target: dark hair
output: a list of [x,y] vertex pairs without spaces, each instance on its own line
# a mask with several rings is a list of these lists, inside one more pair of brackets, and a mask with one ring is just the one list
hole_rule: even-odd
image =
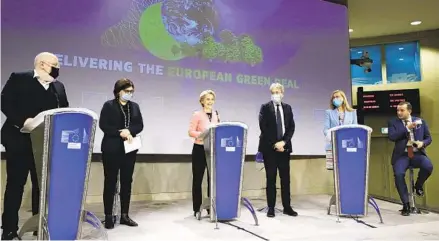
[[122,79],[117,80],[114,86],[114,88],[113,93],[115,98],[118,98],[118,95],[120,91],[130,87],[134,88],[134,85],[132,81],[126,78],[122,78]]
[[411,111],[412,110],[412,106],[410,102],[404,101],[402,102],[401,102],[397,105],[401,106],[406,105],[407,106],[407,110]]

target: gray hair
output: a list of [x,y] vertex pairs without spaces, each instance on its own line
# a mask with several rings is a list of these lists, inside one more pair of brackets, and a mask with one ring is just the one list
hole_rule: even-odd
[[270,87],[270,91],[272,92],[273,90],[278,89],[283,93],[284,93],[284,86],[282,84],[275,82],[277,83],[272,83]]

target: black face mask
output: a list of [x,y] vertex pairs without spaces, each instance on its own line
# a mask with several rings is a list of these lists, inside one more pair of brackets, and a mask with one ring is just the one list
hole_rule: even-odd
[[53,67],[52,65],[51,70],[52,71],[48,74],[55,79],[59,76],[59,68]]

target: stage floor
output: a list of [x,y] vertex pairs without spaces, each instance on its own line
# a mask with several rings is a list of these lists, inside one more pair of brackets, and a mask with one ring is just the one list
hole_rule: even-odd
[[[210,222],[206,217],[200,221],[195,219],[192,212],[192,205],[190,200],[185,200],[170,202],[136,202],[132,204],[131,218],[139,223],[139,227],[116,226],[115,229],[107,231],[108,240],[189,240],[193,241],[218,240],[333,240],[337,239],[364,240],[439,240],[439,215],[434,213],[423,214],[406,217],[401,216],[398,211],[402,206],[382,201],[377,201],[384,219],[384,223],[380,224],[378,216],[373,208],[369,205],[369,216],[362,219],[367,225],[358,222],[351,218],[341,218],[338,224],[333,208],[332,215],[326,215],[326,209],[330,197],[325,195],[295,196],[292,200],[293,208],[299,213],[299,217],[291,217],[278,213],[275,218],[267,218],[265,213],[257,212],[260,226],[255,226],[252,216],[243,205],[241,218],[230,223],[246,230],[241,230],[236,227],[221,223],[218,230],[215,230],[215,224]],[[99,233],[92,232],[89,225],[84,225],[84,239],[99,239]],[[87,209],[93,212],[99,217],[103,216],[103,207],[99,205],[88,205]],[[261,199],[250,199],[256,209],[265,206],[265,201]],[[20,224],[31,215],[27,210],[20,213]],[[29,233],[23,239],[35,239]],[[282,208],[280,204],[278,208]]]

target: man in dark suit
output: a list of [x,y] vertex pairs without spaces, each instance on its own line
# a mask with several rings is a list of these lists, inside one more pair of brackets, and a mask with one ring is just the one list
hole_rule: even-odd
[[266,172],[266,192],[268,208],[267,217],[275,217],[276,189],[276,181],[277,171],[279,168],[279,172],[281,183],[281,189],[282,203],[284,208],[283,213],[290,216],[297,216],[297,212],[292,209],[290,203],[290,154],[292,151],[291,139],[295,130],[295,124],[291,106],[281,101],[284,93],[284,88],[280,83],[275,83],[270,86],[270,90],[272,95],[271,101],[262,105],[260,109],[259,118],[259,124],[261,132],[260,137],[258,151],[262,153]]
[[432,140],[428,126],[425,120],[411,116],[412,106],[409,102],[401,102],[397,107],[397,118],[390,120],[388,124],[388,138],[395,143],[391,161],[393,168],[395,180],[395,184],[401,200],[403,204],[403,208],[400,213],[404,216],[410,215],[409,197],[407,187],[405,180],[405,175],[406,171],[410,165],[416,168],[420,168],[417,180],[415,184],[415,192],[419,197],[424,195],[423,185],[433,171],[433,167],[432,163],[426,154],[425,148],[431,144]]
[[4,206],[2,218],[2,240],[10,240],[17,238],[18,222],[19,218],[18,213],[21,205],[24,188],[29,172],[36,172],[31,140],[29,134],[20,133],[21,128],[28,123],[39,113],[46,110],[62,107],[68,107],[68,102],[64,86],[61,82],[55,81],[59,74],[59,69],[60,65],[57,57],[53,54],[44,52],[37,55],[34,62],[34,70],[25,72],[15,72],[11,74],[1,93],[1,110],[7,118],[1,130],[1,140],[6,152],[6,172],[7,176],[6,185],[4,196]]

